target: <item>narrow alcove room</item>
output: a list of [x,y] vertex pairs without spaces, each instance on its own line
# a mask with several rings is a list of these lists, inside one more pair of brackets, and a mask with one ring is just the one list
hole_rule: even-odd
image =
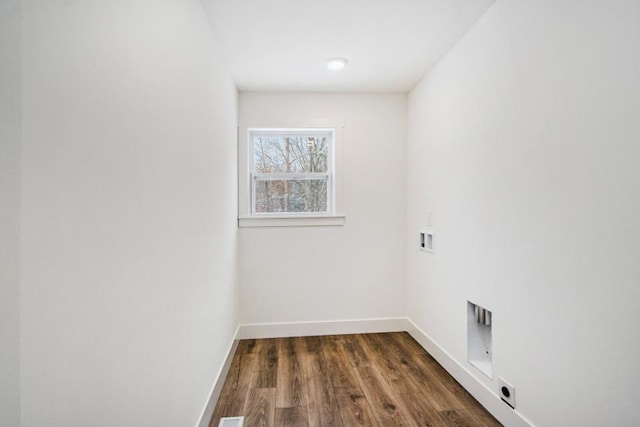
[[640,2],[634,0],[93,0],[0,0],[0,427],[116,427],[393,426],[624,427],[638,424],[640,287]]

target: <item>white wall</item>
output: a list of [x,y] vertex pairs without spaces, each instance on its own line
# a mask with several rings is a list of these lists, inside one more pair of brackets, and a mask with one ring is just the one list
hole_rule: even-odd
[[0,426],[19,426],[20,407],[19,384],[19,298],[20,292],[19,273],[20,185],[21,94],[20,17],[21,8],[19,0],[5,0],[0,3]]
[[[344,198],[346,221],[345,226],[286,228],[244,228],[240,230],[240,272],[242,303],[242,323],[298,322],[380,318],[404,316],[404,215],[400,214],[405,202],[404,179],[407,97],[401,95],[280,93],[241,93],[239,100],[239,123],[246,126],[307,126],[328,122],[345,124],[342,141]],[[282,266],[283,260],[293,260],[289,265]]]
[[[517,388],[517,409],[538,426],[576,426],[631,425],[637,418],[637,398],[640,312],[640,198],[640,128],[637,121],[640,108],[640,34],[638,1],[498,1],[442,62],[411,92],[409,99],[408,198],[408,316],[459,362],[466,364],[466,303],[468,299],[493,310],[494,375],[506,378]],[[431,210],[437,239],[435,257],[419,251],[414,243]],[[472,371],[495,391],[498,386]]]
[[199,1],[172,1],[98,2],[25,0],[23,30],[23,164],[21,354],[22,425],[26,426],[194,426],[206,404],[211,387],[231,343],[236,324],[236,91],[219,58]]

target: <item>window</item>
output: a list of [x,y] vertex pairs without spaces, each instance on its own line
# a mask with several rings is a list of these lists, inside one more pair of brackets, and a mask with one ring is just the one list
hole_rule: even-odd
[[251,176],[251,214],[277,215],[282,214],[332,214],[333,182],[332,178],[333,172],[333,129],[309,130],[250,130]]
[[[246,133],[246,142],[241,144],[241,158],[247,159],[245,165],[240,164],[241,176],[241,187],[248,190],[244,199],[241,191],[240,214],[240,226],[247,226],[294,225],[341,225],[343,221],[327,221],[328,218],[340,218],[335,216],[336,206],[335,148],[336,134],[334,128],[247,128]],[[312,223],[311,219],[323,219],[318,223]],[[285,218],[293,221],[277,221]]]

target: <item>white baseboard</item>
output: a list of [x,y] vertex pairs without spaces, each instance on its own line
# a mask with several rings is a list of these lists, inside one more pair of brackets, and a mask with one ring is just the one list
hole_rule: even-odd
[[393,332],[406,331],[409,325],[406,318],[379,318],[377,319],[366,319],[334,321],[304,322],[279,323],[257,324],[246,324],[240,326],[240,338],[245,339],[291,337],[302,336],[332,335],[364,333],[389,332]]
[[225,360],[213,384],[207,404],[203,411],[198,424],[198,427],[208,427],[223,387],[224,383],[232,362],[238,344],[240,333],[240,325],[236,329],[236,330],[232,341],[227,352]]
[[457,361],[416,325],[410,319],[406,319],[407,325],[409,326],[406,330],[430,355],[440,363],[447,372],[451,375],[484,407],[500,422],[507,427],[533,427],[533,424],[526,419],[516,410],[510,408],[502,402],[497,393],[486,387],[486,385],[479,380],[464,366]]

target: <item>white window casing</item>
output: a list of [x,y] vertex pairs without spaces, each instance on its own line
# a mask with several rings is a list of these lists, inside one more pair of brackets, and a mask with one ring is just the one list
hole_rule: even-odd
[[[343,196],[342,154],[343,148],[343,125],[328,124],[314,127],[289,126],[281,127],[240,126],[238,136],[238,170],[239,174],[238,223],[240,227],[307,226],[339,226],[345,223]],[[269,137],[318,137],[327,138],[328,144],[327,171],[311,172],[302,171],[286,172],[281,171],[262,173],[256,172],[254,162],[254,142],[256,138]],[[323,189],[326,193],[326,211],[258,211],[256,201],[257,185],[261,182],[300,182],[309,180],[324,181]],[[284,196],[288,200],[289,194]]]

